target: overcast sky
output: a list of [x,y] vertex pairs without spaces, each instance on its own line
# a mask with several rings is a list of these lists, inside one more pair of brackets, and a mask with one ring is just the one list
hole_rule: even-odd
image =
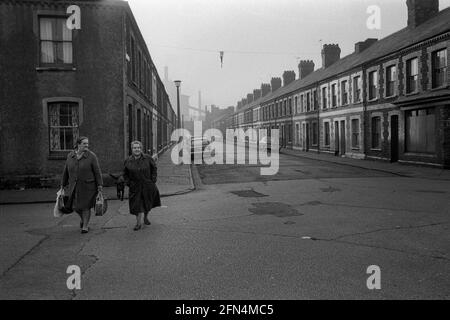
[[[303,59],[312,59],[318,69],[321,65],[320,53],[321,43],[338,43],[342,51],[341,57],[350,54],[354,49],[354,43],[369,38],[382,38],[406,26],[407,20],[406,0],[128,0],[161,78],[164,78],[164,66],[169,66],[169,78],[182,80],[181,92],[191,96],[190,105],[198,106],[198,90],[202,91],[202,105],[214,104],[220,107],[235,106],[237,102],[265,82],[270,82],[271,77],[281,77],[284,70],[294,70],[298,78],[298,60]],[[381,10],[381,28],[370,30],[366,23],[370,15],[367,11],[368,7],[377,5]],[[450,0],[440,0],[440,10],[450,6]],[[219,51],[224,51],[223,64],[221,68]]]

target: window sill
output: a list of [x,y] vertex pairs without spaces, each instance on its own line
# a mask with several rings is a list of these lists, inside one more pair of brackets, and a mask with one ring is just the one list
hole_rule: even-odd
[[431,158],[435,158],[436,156],[436,154],[427,153],[411,152],[406,152],[405,151],[404,156],[418,156]]
[[395,98],[398,96],[395,94],[393,95],[383,97],[386,99],[390,99]]
[[405,96],[412,96],[420,94],[419,93],[419,91],[414,91],[416,92],[405,93]]
[[[360,148],[358,147],[352,147],[351,150],[356,151],[360,151]],[[374,150],[373,148],[372,150]]]
[[380,148],[371,148],[370,151],[377,151],[381,152],[383,150]]
[[75,71],[78,70],[74,67],[38,67],[37,66],[36,71]]
[[371,98],[373,99],[369,99],[368,102],[377,102],[378,100],[378,98]]
[[449,88],[449,86],[444,86],[446,85],[438,87],[432,88],[431,87],[430,91],[437,91]]

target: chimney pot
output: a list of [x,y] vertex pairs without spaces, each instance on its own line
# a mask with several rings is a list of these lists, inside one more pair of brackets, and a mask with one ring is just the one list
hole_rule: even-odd
[[256,89],[254,90],[253,91],[253,97],[255,101],[259,99],[260,97],[261,99],[261,91],[260,89]]
[[261,85],[261,96],[263,97],[267,95],[267,94],[271,92],[271,85],[268,83],[264,83],[262,84]]
[[414,28],[430,19],[434,16],[439,12],[439,0],[407,0],[408,14],[408,27]]
[[285,86],[289,84],[294,81],[295,81],[296,76],[294,71],[290,70],[291,71],[284,71],[283,76],[283,86]]
[[336,62],[340,59],[340,56],[341,50],[338,44],[324,44],[321,52],[322,56],[322,66],[323,68],[327,68]]
[[299,70],[299,79],[303,79],[304,78],[313,72],[314,72],[314,68],[315,66],[314,62],[311,60],[301,60],[298,66]]
[[271,80],[271,86],[272,92],[276,91],[277,90],[281,87],[281,78],[277,77],[273,77]]
[[374,38],[369,38],[364,41],[362,41],[355,43],[355,53],[359,53],[365,50],[378,41],[378,39]]

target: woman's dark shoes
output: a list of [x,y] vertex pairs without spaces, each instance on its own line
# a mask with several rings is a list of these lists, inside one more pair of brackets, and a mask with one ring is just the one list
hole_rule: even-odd
[[144,216],[144,221],[145,225],[151,225],[151,223],[146,216],[145,218]]
[[83,227],[83,222],[81,220],[80,225],[81,230]]
[[134,231],[140,230],[142,226],[141,224],[138,224],[134,227]]
[[89,228],[87,227],[88,228],[83,228],[81,231],[82,234],[85,234],[89,232]]

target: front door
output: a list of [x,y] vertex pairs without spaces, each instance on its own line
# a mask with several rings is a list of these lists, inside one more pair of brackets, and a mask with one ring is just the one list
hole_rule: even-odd
[[309,125],[310,124],[306,123],[305,128],[305,151],[309,151],[309,142],[310,134]]
[[390,128],[391,134],[391,162],[397,162],[398,160],[398,148],[399,142],[398,144],[399,139],[398,128],[398,115],[392,115],[391,118]]
[[335,121],[334,127],[335,139],[335,155],[339,155],[340,146],[339,128],[339,121]]

